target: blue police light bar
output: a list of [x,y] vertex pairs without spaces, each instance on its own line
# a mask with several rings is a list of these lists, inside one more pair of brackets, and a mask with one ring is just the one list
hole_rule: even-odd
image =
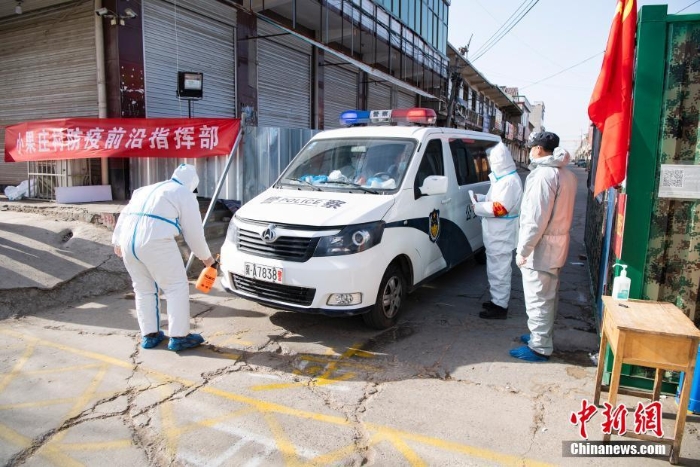
[[430,126],[436,124],[436,113],[433,109],[413,107],[415,108],[390,109],[382,110],[348,110],[343,112],[340,117],[340,123],[347,126],[374,124],[407,125],[417,125]]
[[349,110],[341,113],[340,120],[340,124],[345,125],[353,125],[366,124],[370,123],[370,111],[364,110]]

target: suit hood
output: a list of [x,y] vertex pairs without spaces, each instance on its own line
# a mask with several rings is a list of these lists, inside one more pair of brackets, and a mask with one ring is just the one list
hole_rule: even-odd
[[556,147],[552,155],[547,156],[532,160],[529,168],[532,170],[537,167],[542,166],[546,166],[560,168],[565,166],[569,163],[570,159],[570,155],[566,149],[560,147]]
[[187,188],[192,193],[197,187],[199,182],[199,178],[193,165],[183,163],[178,166],[173,173],[172,179],[177,181]]
[[499,178],[516,170],[516,167],[510,152],[503,142],[499,143],[488,151],[488,158],[491,169],[495,176]]

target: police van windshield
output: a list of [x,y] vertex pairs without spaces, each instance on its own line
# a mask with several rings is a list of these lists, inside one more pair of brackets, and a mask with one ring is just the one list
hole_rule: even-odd
[[410,160],[416,148],[416,141],[408,139],[374,138],[346,138],[313,141],[306,146],[291,163],[280,178],[280,185],[304,186],[331,190],[353,188],[366,192],[389,191],[398,189],[403,179]]

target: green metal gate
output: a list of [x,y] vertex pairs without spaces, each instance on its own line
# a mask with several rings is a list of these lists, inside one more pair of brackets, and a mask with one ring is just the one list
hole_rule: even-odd
[[697,311],[700,285],[700,199],[671,199],[658,197],[661,164],[700,164],[699,126],[700,82],[700,15],[667,15],[666,5],[654,5],[641,8],[638,30],[638,46],[634,96],[633,124],[627,178],[627,212],[622,258],[629,265],[628,274],[632,281],[630,297],[671,302],[683,310],[696,324],[700,324],[700,315]]
[[[623,246],[620,260],[628,265],[628,275],[631,280],[630,298],[670,302],[682,309],[698,327],[700,323],[698,308],[698,293],[700,289],[700,199],[671,199],[658,197],[662,164],[700,165],[699,123],[700,87],[700,15],[667,15],[667,5],[649,5],[641,8],[637,28],[637,51],[633,100],[633,120],[625,191],[627,196]],[[621,385],[645,389],[653,387],[654,370],[632,365],[622,365]],[[667,371],[662,386],[662,392],[675,393],[679,374]],[[610,371],[612,364],[608,350],[606,370]],[[603,379],[609,380],[609,372]]]

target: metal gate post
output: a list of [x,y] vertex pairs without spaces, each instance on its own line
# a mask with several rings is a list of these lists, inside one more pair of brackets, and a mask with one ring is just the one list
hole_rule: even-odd
[[[244,132],[244,126],[242,121],[239,132],[232,149],[227,159],[226,164],[215,189],[207,212],[202,222],[202,226],[206,227],[210,216],[218,199],[219,194],[226,178],[235,154],[241,139]],[[194,253],[191,252],[185,267],[186,272],[189,271],[194,258]]]

